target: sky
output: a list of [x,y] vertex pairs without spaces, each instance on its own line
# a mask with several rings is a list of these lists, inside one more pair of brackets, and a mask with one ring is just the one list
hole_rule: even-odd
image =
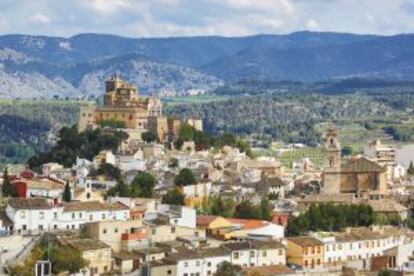
[[241,36],[257,34],[283,34],[305,30],[390,35],[400,33],[414,33],[414,0],[0,0],[0,34],[18,33],[69,37],[81,33],[108,33],[132,37],[205,36],[203,35]]

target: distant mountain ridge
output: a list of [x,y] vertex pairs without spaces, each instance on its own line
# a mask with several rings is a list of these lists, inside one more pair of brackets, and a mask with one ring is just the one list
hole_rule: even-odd
[[115,72],[140,87],[144,93],[152,93],[174,91],[179,94],[184,94],[191,90],[212,90],[225,83],[245,79],[269,79],[297,81],[321,81],[325,80],[361,77],[366,78],[381,78],[393,80],[414,80],[414,35],[379,36],[336,33],[298,32],[286,35],[259,35],[243,37],[213,37],[143,38],[129,38],[104,34],[81,34],[68,38],[22,35],[8,35],[0,36],[0,97],[51,97],[55,95],[62,97],[83,97],[102,93],[103,80]]

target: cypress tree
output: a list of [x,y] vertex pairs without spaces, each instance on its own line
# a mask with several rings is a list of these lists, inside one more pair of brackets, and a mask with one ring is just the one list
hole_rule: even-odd
[[2,194],[5,197],[12,196],[12,189],[10,181],[8,174],[8,171],[7,166],[4,171],[3,177]]
[[67,181],[64,189],[63,197],[63,201],[68,202],[72,201],[71,200],[71,189],[69,185],[69,181]]
[[414,173],[414,168],[413,161],[411,161],[408,170],[407,168],[407,172],[409,175],[413,175]]

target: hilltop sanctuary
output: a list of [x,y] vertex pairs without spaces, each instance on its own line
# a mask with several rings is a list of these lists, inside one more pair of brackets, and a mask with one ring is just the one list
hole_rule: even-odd
[[117,75],[113,75],[110,79],[106,81],[105,89],[104,102],[103,106],[82,106],[80,109],[80,114],[78,126],[79,130],[82,131],[88,128],[94,128],[100,123],[104,121],[118,121],[124,124],[131,137],[140,137],[143,132],[148,131],[154,132],[157,136],[160,142],[165,142],[171,140],[177,133],[180,128],[181,124],[186,123],[201,131],[202,129],[202,121],[198,119],[188,119],[184,121],[176,119],[170,119],[164,116],[162,112],[162,103],[160,99],[154,96],[146,97],[140,96],[137,88],[121,79]]

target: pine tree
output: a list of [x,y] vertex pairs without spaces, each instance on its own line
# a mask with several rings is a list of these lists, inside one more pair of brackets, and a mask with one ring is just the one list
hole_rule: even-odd
[[3,177],[2,194],[5,197],[12,196],[12,188],[8,174],[8,171],[7,166],[4,171]]
[[61,199],[66,202],[70,202],[71,200],[71,189],[69,185],[69,181],[67,181],[64,189],[63,198]]

